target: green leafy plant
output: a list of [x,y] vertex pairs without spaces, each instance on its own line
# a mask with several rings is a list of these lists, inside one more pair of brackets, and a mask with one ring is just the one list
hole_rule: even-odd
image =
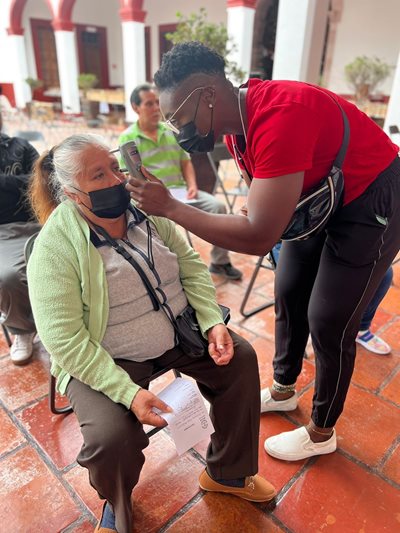
[[345,66],[345,75],[347,82],[353,87],[357,99],[365,98],[375,90],[379,84],[383,82],[389,75],[392,69],[391,66],[380,59],[376,57],[371,58],[366,56],[358,56],[350,63]]
[[98,82],[98,79],[96,75],[92,73],[80,73],[78,77],[78,85],[80,89],[86,93],[86,91],[96,86]]
[[[181,12],[176,13],[178,24],[175,32],[167,33],[165,38],[175,44],[191,41],[198,41],[208,46],[216,51],[225,58],[231,53],[235,51],[236,47],[229,39],[226,26],[222,23],[211,23],[207,21],[207,13],[205,8],[200,8],[199,12],[184,16]],[[226,74],[235,78],[238,82],[243,81],[245,74],[233,61],[226,60]]]
[[43,82],[41,79],[37,79],[30,77],[29,77],[25,79],[25,81],[29,86],[30,87],[32,92],[36,89],[40,88],[43,86]]

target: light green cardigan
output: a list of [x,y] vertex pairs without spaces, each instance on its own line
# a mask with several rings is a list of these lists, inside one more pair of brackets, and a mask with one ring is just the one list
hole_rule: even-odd
[[[27,268],[29,294],[36,326],[41,340],[51,358],[51,372],[57,379],[58,390],[64,394],[72,375],[95,390],[102,392],[115,402],[123,404],[129,409],[132,401],[139,388],[101,345],[108,321],[109,307],[107,283],[103,261],[98,251],[90,241],[90,230],[88,224],[79,214],[73,203],[68,200],[57,207],[38,235]],[[164,243],[177,255],[182,285],[188,300],[195,310],[203,333],[213,326],[222,322],[222,316],[215,298],[215,290],[206,266],[180,233],[172,222],[164,218],[150,217]]]

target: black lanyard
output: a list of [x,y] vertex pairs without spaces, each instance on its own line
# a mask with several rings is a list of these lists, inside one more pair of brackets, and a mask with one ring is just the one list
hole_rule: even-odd
[[[175,331],[175,345],[178,342],[176,321],[172,310],[168,304],[166,295],[160,286],[161,279],[155,267],[154,262],[150,263],[149,259],[139,250],[128,241],[130,247],[139,253],[144,258],[151,269],[157,281],[158,286],[154,289],[145,272],[139,264],[125,248],[118,243],[115,239],[111,237],[105,229],[92,223],[93,226],[102,236],[111,247],[127,261],[128,261],[138,274],[142,281],[147,291],[152,303],[154,311],[162,309],[173,326]],[[152,256],[152,242],[150,226],[147,219],[146,222],[148,233],[148,247],[151,251],[151,258]],[[158,294],[162,297],[162,301],[159,300]]]

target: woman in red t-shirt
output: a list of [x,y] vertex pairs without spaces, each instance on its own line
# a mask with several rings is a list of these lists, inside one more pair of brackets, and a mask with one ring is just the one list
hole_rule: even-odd
[[183,43],[164,55],[160,70],[155,74],[155,82],[160,92],[161,108],[181,147],[188,151],[212,151],[216,137],[222,134],[228,135],[228,146],[240,164],[249,186],[247,216],[207,214],[174,200],[163,187],[150,176],[148,183],[132,179],[128,187],[140,207],[149,213],[168,217],[192,232],[215,245],[239,252],[260,255],[266,254],[281,237],[292,217],[300,197],[327,176],[340,148],[344,133],[343,110],[349,122],[350,138],[344,162],[344,192],[342,202],[322,232],[306,240],[283,242],[276,277],[276,354],[274,360],[274,384],[261,393],[262,411],[290,411],[297,407],[295,383],[301,371],[303,353],[310,332],[316,356],[316,377],[311,420],[306,426],[266,439],[266,452],[280,459],[295,460],[336,451],[335,424],[343,409],[353,370],[356,351],[355,339],[363,312],[400,247],[400,163],[398,149],[378,126],[352,104],[325,89],[301,82],[251,80],[239,90],[225,78],[223,58],[200,43]]

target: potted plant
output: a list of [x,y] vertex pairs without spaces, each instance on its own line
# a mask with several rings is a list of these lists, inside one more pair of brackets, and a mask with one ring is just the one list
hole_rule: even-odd
[[85,118],[89,120],[96,118],[98,113],[98,102],[92,102],[87,99],[87,94],[88,90],[94,88],[98,83],[98,79],[96,75],[92,73],[81,73],[78,77],[78,85],[81,90],[81,104],[82,112]]
[[[43,82],[41,79],[37,79],[30,77],[29,77],[25,79],[25,81],[29,86],[31,90],[32,98],[33,101],[35,98],[35,91],[40,88],[43,87]],[[31,118],[32,110],[32,101],[28,102],[26,102],[26,111],[29,118]]]
[[350,63],[345,66],[345,75],[347,82],[354,88],[355,97],[357,101],[365,101],[377,87],[381,83],[389,76],[392,67],[380,59],[376,57],[371,58],[366,56],[358,56]]

